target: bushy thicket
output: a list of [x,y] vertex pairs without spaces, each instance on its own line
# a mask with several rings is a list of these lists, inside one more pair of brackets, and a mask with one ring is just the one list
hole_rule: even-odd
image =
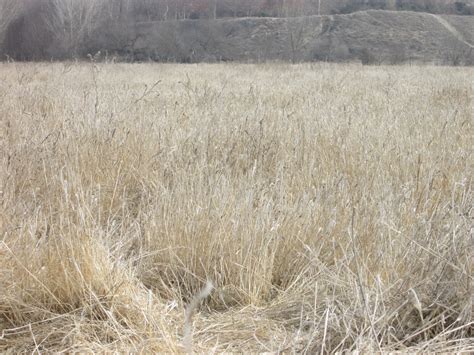
[[44,0],[40,1],[26,0],[15,2],[11,0],[0,0],[10,11],[0,16],[0,53],[22,60],[26,60],[52,58],[59,59],[63,57],[81,57],[87,54],[91,42],[97,34],[103,32],[106,27],[112,24],[120,24],[129,17],[122,13],[120,2],[105,0]]

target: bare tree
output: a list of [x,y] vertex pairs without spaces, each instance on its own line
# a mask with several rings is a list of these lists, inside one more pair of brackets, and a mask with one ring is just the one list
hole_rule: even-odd
[[100,22],[102,14],[102,9],[105,1],[97,0],[50,0],[51,10],[49,24],[51,29],[62,42],[64,49],[68,54],[77,55],[80,47],[84,42],[98,26]]
[[216,19],[217,17],[217,0],[214,0],[212,6],[213,4],[212,11],[213,19]]
[[22,1],[14,0],[0,0],[0,49],[3,43],[5,35],[10,24],[14,21],[20,16],[21,12],[22,5]]

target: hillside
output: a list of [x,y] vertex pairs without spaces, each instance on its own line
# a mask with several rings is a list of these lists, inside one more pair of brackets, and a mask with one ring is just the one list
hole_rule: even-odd
[[474,60],[473,42],[474,16],[438,15],[413,12],[401,12],[370,10],[346,15],[314,16],[291,18],[259,18],[225,19],[210,21],[179,21],[141,22],[120,31],[127,34],[125,39],[117,35],[117,28],[111,27],[110,31],[97,36],[91,46],[90,51],[106,50],[110,53],[115,53],[133,60],[145,60],[176,61],[180,62],[270,60],[309,61],[321,60],[338,61],[349,61],[360,60],[366,63],[397,63],[406,61],[425,62],[432,62],[444,64],[472,64]]
[[358,61],[369,64],[386,63],[421,62],[452,65],[472,65],[474,61],[474,16],[445,15],[419,12],[376,10],[361,11],[348,14],[292,17],[255,17],[189,20],[141,21],[134,16],[102,13],[96,14],[94,9],[88,9],[89,17],[82,19],[72,15],[57,22],[49,7],[39,7],[10,22],[0,39],[0,56],[4,59],[10,57],[16,60],[54,60],[86,57],[100,52],[129,61],[174,61],[179,62],[252,61],[277,60],[298,62],[307,61],[331,61],[335,62]]

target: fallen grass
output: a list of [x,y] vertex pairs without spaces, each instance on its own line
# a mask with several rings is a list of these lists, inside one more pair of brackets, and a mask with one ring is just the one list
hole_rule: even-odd
[[473,351],[473,116],[473,70],[469,68],[411,67],[364,67],[348,65],[193,65],[23,64],[0,64],[0,233],[0,351],[24,352],[41,351],[186,351],[183,341],[186,306],[209,280],[216,286],[193,319],[192,350],[200,352],[246,351],[260,352],[409,351]]

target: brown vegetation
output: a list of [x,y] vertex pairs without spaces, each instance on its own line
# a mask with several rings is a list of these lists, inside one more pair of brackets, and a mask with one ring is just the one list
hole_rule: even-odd
[[[113,351],[183,351],[183,336],[195,352],[253,351],[259,352],[410,351],[433,352],[473,352],[473,149],[473,69],[429,67],[365,67],[357,65],[113,65],[112,64],[0,64],[0,352]],[[199,293],[208,280],[215,287],[193,319],[194,307],[188,308],[185,333],[185,307],[210,292],[210,287]]]

